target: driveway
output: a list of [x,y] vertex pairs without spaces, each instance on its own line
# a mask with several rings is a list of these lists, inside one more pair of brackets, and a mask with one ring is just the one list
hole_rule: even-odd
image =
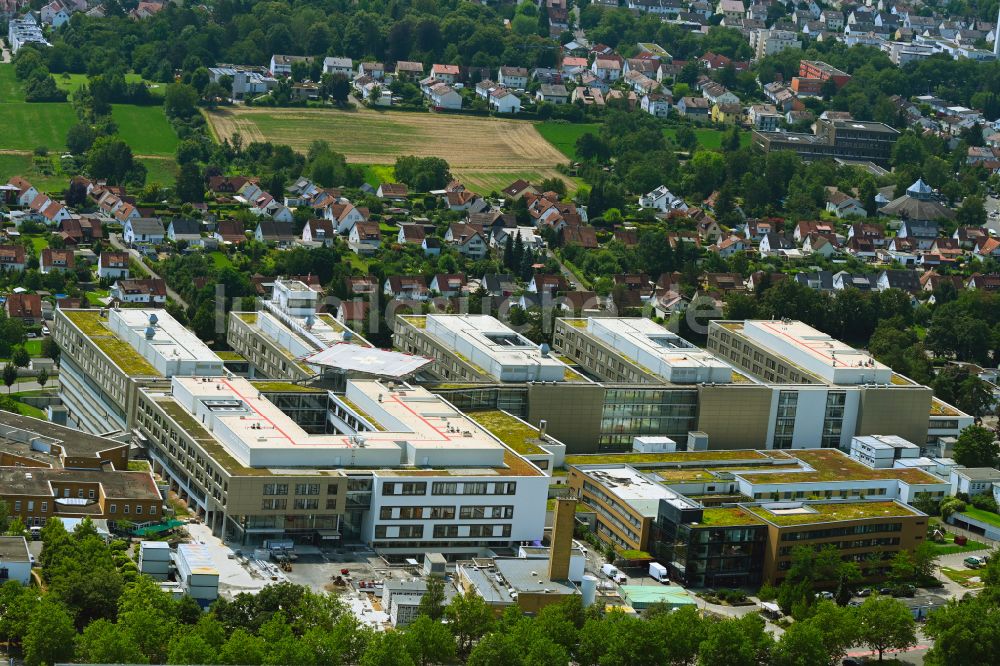
[[[117,234],[111,233],[109,237],[112,246],[119,250],[127,251],[130,257],[139,263],[149,275],[152,279],[163,279],[146,262],[144,257],[137,251],[127,247],[122,243]],[[186,301],[164,281],[168,297],[186,309],[189,307]]]

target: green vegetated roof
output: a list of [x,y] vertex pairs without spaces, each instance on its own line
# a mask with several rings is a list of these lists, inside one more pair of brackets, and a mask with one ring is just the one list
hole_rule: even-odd
[[403,321],[417,328],[422,329],[426,328],[426,316],[406,315],[402,315],[398,317]]
[[796,450],[794,456],[810,466],[815,471],[791,471],[783,473],[761,472],[742,472],[741,476],[755,483],[799,483],[841,481],[855,481],[889,479],[896,479],[913,484],[926,484],[941,483],[942,480],[916,468],[907,468],[873,469],[834,449]]
[[106,319],[102,318],[97,310],[65,310],[63,312],[71,322],[105,354],[117,365],[122,372],[129,376],[146,377],[150,376],[157,377],[162,376],[143,356],[130,345],[116,336],[107,325]]
[[707,508],[703,510],[701,525],[714,527],[731,526],[738,526],[760,524],[764,522],[757,516],[739,507],[721,507],[719,508]]
[[283,392],[306,393],[325,393],[325,390],[314,387],[289,382],[268,380],[269,381],[250,381],[251,384],[262,393],[276,393]]
[[257,319],[257,312],[238,312],[234,313],[237,317],[246,323],[251,324],[256,323]]
[[918,514],[904,505],[891,501],[882,502],[836,502],[802,505],[813,511],[798,513],[776,514],[761,506],[747,508],[765,520],[780,526],[840,521],[913,516]]
[[171,398],[157,399],[155,403],[189,435],[214,460],[232,475],[237,476],[258,475],[267,476],[272,474],[268,469],[247,467],[239,462],[207,431],[203,425]]
[[370,415],[350,400],[344,396],[337,396],[337,398],[379,431],[384,431],[384,427]]
[[217,351],[216,354],[221,360],[226,361],[246,361],[247,359],[242,355],[236,352],[232,351]]
[[1000,528],[1000,515],[987,511],[972,507],[969,507],[961,513],[968,515],[970,517]]
[[759,451],[749,450],[727,450],[657,453],[584,454],[568,455],[565,460],[565,465],[612,464],[622,463],[636,466],[678,463],[696,463],[702,461],[768,460],[769,456]]
[[546,453],[539,444],[538,430],[501,410],[491,410],[470,413],[467,415],[492,433],[504,443],[519,454],[524,455],[541,455]]

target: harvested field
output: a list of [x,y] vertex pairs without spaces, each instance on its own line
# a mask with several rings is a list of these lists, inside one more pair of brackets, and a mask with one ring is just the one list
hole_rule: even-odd
[[503,187],[515,178],[530,174],[542,177],[556,176],[555,166],[566,161],[566,157],[541,136],[532,122],[482,117],[429,113],[383,112],[362,108],[357,110],[244,108],[219,109],[205,114],[217,138],[224,139],[239,131],[245,144],[252,141],[269,141],[288,144],[304,153],[312,141],[319,139],[327,141],[350,162],[364,164],[391,164],[400,155],[434,156],[447,159],[456,177],[469,179],[469,185],[486,190]]

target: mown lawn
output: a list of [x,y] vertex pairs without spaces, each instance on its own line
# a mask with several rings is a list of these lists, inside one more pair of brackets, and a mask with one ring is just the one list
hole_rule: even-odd
[[220,251],[210,252],[210,256],[216,269],[220,269],[228,267],[233,264],[226,254]]
[[147,158],[140,158],[139,161],[145,165],[147,169],[147,184],[156,183],[165,186],[171,187],[175,184],[177,170],[176,163],[173,158],[163,157],[151,157]]
[[537,124],[536,129],[542,137],[570,159],[576,159],[576,143],[579,138],[587,133],[599,134],[601,124],[595,123],[580,123],[574,124],[548,121]]
[[[70,93],[74,92],[86,83],[88,78],[86,74],[75,74],[68,73],[64,74],[53,74],[57,87]],[[160,94],[165,86],[161,84],[147,81],[151,92],[155,95]],[[143,81],[142,77],[138,74],[134,73],[129,73],[125,75],[126,83],[131,83]]]
[[117,104],[112,106],[112,117],[118,127],[118,132],[122,139],[131,147],[135,155],[174,156],[179,141],[176,134],[167,120],[163,107],[159,105],[149,106],[123,105]]

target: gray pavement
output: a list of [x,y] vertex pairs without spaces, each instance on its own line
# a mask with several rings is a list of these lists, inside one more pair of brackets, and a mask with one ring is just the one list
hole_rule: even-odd
[[[144,257],[136,250],[126,247],[117,235],[113,233],[108,235],[111,243],[116,249],[127,251],[132,259],[136,260],[146,271],[152,279],[160,279],[160,277],[146,262]],[[187,302],[176,292],[167,285],[166,290],[168,297],[186,309],[188,306]]]

